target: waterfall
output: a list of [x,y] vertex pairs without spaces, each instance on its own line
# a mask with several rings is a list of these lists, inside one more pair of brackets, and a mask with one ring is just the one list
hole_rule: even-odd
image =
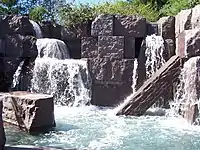
[[13,81],[12,82],[11,89],[14,89],[19,85],[20,77],[23,65],[24,65],[24,61],[25,60],[21,61],[18,67],[13,76]]
[[40,27],[35,21],[31,20],[29,20],[30,22],[33,26],[36,36],[37,40],[38,39],[43,37],[42,32]]
[[36,46],[37,44],[38,53],[38,57],[42,58],[43,57],[55,58],[60,59],[66,59],[70,57],[69,54],[68,49],[66,45],[63,41],[56,39],[43,38],[41,39],[37,39]]
[[146,39],[146,49],[145,53],[146,59],[146,65],[145,63],[146,69],[146,75],[147,79],[151,77],[165,62],[164,58],[163,57],[164,52],[165,48],[164,45],[164,41],[162,37],[161,36],[151,35],[152,36],[147,36]]
[[182,110],[186,109],[184,107],[188,105],[198,104],[199,109],[200,107],[199,99],[199,95],[200,89],[199,91],[200,75],[200,56],[196,57],[190,58],[187,62],[186,61],[180,75],[179,80],[180,78],[180,82],[177,86],[176,91],[174,98],[174,100],[171,104],[171,108],[177,115],[180,109]]
[[[49,94],[53,95],[55,104],[62,105],[73,106],[77,106],[86,105],[90,103],[91,97],[91,81],[87,67],[87,60],[82,60],[64,59],[69,57],[68,53],[67,48],[62,42],[58,42],[58,40],[52,39],[38,39],[37,43],[38,51],[38,56],[35,61],[35,65],[33,71],[33,77],[31,82],[31,86],[30,91],[35,92]],[[51,42],[55,42],[54,44]]]

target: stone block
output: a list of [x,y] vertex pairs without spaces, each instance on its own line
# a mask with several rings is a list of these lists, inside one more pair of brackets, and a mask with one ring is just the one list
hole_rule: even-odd
[[60,39],[61,37],[61,26],[52,22],[47,21],[43,21],[45,22],[40,23],[40,26],[43,34],[43,38],[53,38]]
[[100,57],[103,58],[107,57],[109,58],[113,58],[122,59],[124,56],[124,37],[122,36],[99,36],[98,39],[98,52]]
[[114,17],[113,15],[103,14],[101,15],[100,15],[97,17],[95,19],[92,23],[91,28],[91,36],[97,37],[98,36],[112,36],[113,34],[114,28],[113,30],[114,26]]
[[92,84],[92,98],[91,102],[93,105],[102,106],[115,106],[121,102],[129,95],[132,93],[131,83],[114,83],[100,82],[96,82]]
[[93,81],[99,81],[109,83],[116,83],[127,82],[131,84],[132,84],[132,78],[134,66],[134,59],[125,59],[121,60],[108,58],[97,58],[93,59],[88,59],[88,67]]
[[0,149],[3,150],[5,145],[6,140],[5,133],[3,125],[2,113],[4,112],[2,112],[3,106],[3,101],[0,100]]
[[175,40],[175,17],[171,16],[166,16],[168,17],[163,17],[158,20],[157,23],[158,23],[160,28],[159,31],[162,32],[158,35],[160,35],[165,39],[170,39]]
[[24,58],[31,57],[33,58],[36,58],[38,54],[37,48],[36,45],[36,39],[32,36],[24,36],[17,34],[13,34],[15,35],[6,35],[4,39],[4,42],[5,52],[3,52],[5,55],[5,57]]
[[152,35],[153,34],[158,35],[159,33],[158,29],[159,31],[158,26],[158,24],[156,23],[150,23],[149,21],[146,25],[147,30],[146,28],[147,31],[147,35]]
[[146,19],[142,17],[134,15],[132,16],[126,16],[116,15],[115,17],[114,34],[114,35],[118,36],[122,36],[137,37],[145,37],[146,35]]
[[9,15],[8,15],[4,17],[3,17],[1,22],[0,25],[0,36],[2,36],[6,34],[13,34],[30,35],[34,35],[34,30],[32,24],[30,22],[28,17],[26,16]]
[[193,8],[192,9],[191,23],[192,29],[199,29],[200,27],[200,5],[197,5]]
[[77,39],[73,38],[75,39],[66,40],[64,41],[68,48],[70,56],[70,58],[79,59],[81,58],[81,39]]
[[199,29],[194,29],[192,30],[186,30],[179,34],[178,41],[178,49],[176,51],[176,55],[177,55],[183,58],[189,58],[195,56],[199,56],[200,54],[200,33]]
[[127,59],[134,59],[135,57],[135,38],[133,37],[125,37],[124,40],[124,58]]
[[185,10],[181,10],[175,17],[175,36],[177,37],[180,35],[178,34],[184,31],[184,30],[188,30],[192,29],[191,25],[192,9],[187,9]]
[[17,91],[19,92],[1,93],[0,94],[0,100],[2,100],[4,104],[3,109],[3,117],[4,121],[17,126],[22,129],[26,130],[28,132],[40,132],[47,131],[53,127],[55,127],[54,112],[54,108],[53,97],[49,95],[32,93],[23,91]]
[[81,42],[81,58],[96,58],[98,55],[98,42],[97,38],[93,37],[82,37]]

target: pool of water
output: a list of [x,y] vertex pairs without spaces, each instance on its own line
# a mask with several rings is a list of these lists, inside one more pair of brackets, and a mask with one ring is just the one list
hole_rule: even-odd
[[55,106],[55,114],[57,126],[55,130],[49,133],[43,134],[36,136],[29,135],[25,133],[15,130],[9,127],[6,127],[7,144],[12,145],[26,145],[47,146],[67,148],[75,148],[95,150],[165,150],[200,150],[200,127],[188,125],[183,119],[175,117],[163,116],[153,116],[131,117],[115,116],[114,111],[111,109],[100,108],[92,106],[84,107],[74,107],[72,108]]

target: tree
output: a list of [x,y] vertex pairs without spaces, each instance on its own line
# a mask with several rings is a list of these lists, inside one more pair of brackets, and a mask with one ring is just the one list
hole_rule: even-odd
[[18,0],[1,0],[0,5],[1,3],[0,8],[0,13],[3,14],[15,14],[19,13],[19,10],[17,6]]
[[41,22],[42,21],[46,20],[48,18],[49,14],[48,9],[47,11],[44,7],[40,6],[37,6],[39,7],[36,7],[30,10],[30,15],[29,13],[30,19],[31,19],[35,21]]

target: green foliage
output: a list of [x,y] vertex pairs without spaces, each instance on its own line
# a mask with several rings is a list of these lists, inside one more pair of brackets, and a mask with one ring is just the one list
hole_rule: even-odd
[[0,14],[15,14],[19,13],[19,10],[17,6],[18,0],[2,0],[0,3],[1,4],[0,7]]
[[175,15],[182,10],[185,9],[191,8],[198,4],[200,4],[200,1],[198,0],[168,0],[168,3],[165,5],[163,7],[160,11],[160,14],[163,16],[173,16]]
[[43,7],[41,6],[37,6],[39,7],[36,7],[31,10],[30,11],[30,15],[29,13],[30,19],[31,19],[35,21],[41,22],[42,21],[46,20],[49,15],[48,11]]
[[64,7],[62,7],[59,11],[59,20],[62,25],[69,26],[75,26],[75,25],[84,23],[88,22],[88,21],[93,19],[95,15],[94,14],[94,8],[89,6],[90,5],[84,5],[82,4],[78,5],[68,4]]

